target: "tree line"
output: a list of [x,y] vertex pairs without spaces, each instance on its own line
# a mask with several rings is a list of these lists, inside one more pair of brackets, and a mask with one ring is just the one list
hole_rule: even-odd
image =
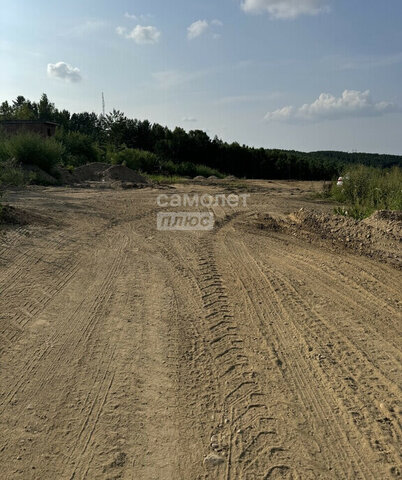
[[[67,110],[59,110],[44,93],[38,102],[31,101],[20,95],[10,103],[5,100],[0,106],[0,120],[39,120],[56,122],[59,126],[57,137],[64,146],[64,164],[75,166],[93,161],[116,159],[127,159],[138,158],[138,150],[148,154],[147,161],[141,166],[150,173],[163,173],[167,169],[192,173],[191,165],[203,165],[221,173],[250,178],[316,180],[331,179],[341,173],[347,164],[359,164],[380,167],[402,166],[402,156],[325,151],[307,153],[295,151],[249,147],[236,142],[230,143],[223,141],[216,136],[212,138],[205,132],[197,129],[186,132],[183,128],[177,127],[172,130],[165,126],[145,120],[131,119],[117,109],[105,115],[98,115],[93,112],[71,113]],[[179,169],[177,165],[188,166]]]

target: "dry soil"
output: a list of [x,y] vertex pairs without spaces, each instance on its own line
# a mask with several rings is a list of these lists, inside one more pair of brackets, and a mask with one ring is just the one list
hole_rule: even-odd
[[[307,196],[321,185],[298,182],[248,182],[251,195],[247,207],[213,207],[218,222],[213,232],[163,232],[156,230],[156,196],[166,189],[112,190],[61,188],[37,188],[8,194],[9,204],[32,214],[32,223],[3,226],[0,235],[0,476],[2,480],[43,480],[124,479],[137,480],[394,479],[401,475],[401,415],[401,272],[396,261],[400,241],[393,225],[393,236],[385,245],[385,256],[375,254],[382,245],[366,249],[364,235],[358,236],[356,248],[349,248],[349,242],[326,237],[328,231],[292,212],[318,210],[325,220],[333,207]],[[224,185],[177,185],[169,193],[224,193]]]

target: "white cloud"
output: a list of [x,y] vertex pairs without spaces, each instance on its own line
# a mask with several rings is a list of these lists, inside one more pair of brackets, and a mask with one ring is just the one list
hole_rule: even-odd
[[138,44],[154,44],[158,43],[161,35],[161,33],[156,27],[152,26],[144,26],[138,25],[129,32],[125,27],[118,26],[115,31],[120,35],[125,37],[125,38],[134,40]]
[[[189,40],[192,40],[200,36],[208,31],[212,27],[222,27],[223,23],[217,19],[215,19],[209,22],[206,20],[199,20],[191,24],[187,29],[187,35]],[[211,37],[215,39],[220,38],[220,34],[214,33]]]
[[187,29],[188,33],[188,38],[191,40],[201,35],[207,31],[209,27],[208,21],[204,20],[198,20],[190,25]]
[[121,36],[126,36],[127,32],[127,28],[126,27],[118,26],[116,29],[117,34]]
[[286,106],[266,114],[264,118],[268,121],[288,122],[303,121],[307,121],[314,122],[322,120],[333,120],[350,117],[377,116],[395,112],[401,111],[397,105],[384,101],[376,103],[372,100],[369,89],[363,92],[352,90],[345,90],[339,98],[327,93],[322,93],[312,104],[305,104],[299,108],[292,106]]
[[154,16],[150,14],[143,14],[137,15],[126,12],[124,15],[124,17],[135,21],[138,22],[144,22],[148,20]]
[[197,122],[197,118],[193,117],[189,116],[191,117],[183,117],[182,121],[185,122],[192,123]]
[[286,106],[272,112],[268,112],[265,116],[264,119],[268,121],[290,121],[295,115],[295,108],[291,106]]
[[219,27],[222,27],[223,26],[223,22],[217,19],[215,19],[211,21],[211,25]]
[[272,18],[285,19],[293,19],[301,15],[315,15],[324,11],[328,11],[328,7],[325,0],[242,0],[241,7],[247,13],[269,13]]
[[47,68],[47,73],[49,77],[56,78],[64,80],[71,82],[78,82],[82,80],[82,77],[79,69],[68,64],[64,62],[59,62],[55,64],[48,63]]
[[127,11],[124,15],[124,17],[135,20],[136,22],[138,19],[138,17],[136,15],[128,13]]

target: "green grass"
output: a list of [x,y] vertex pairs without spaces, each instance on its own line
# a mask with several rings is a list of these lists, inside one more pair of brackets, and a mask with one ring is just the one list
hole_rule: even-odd
[[394,167],[390,169],[380,169],[358,165],[353,167],[349,167],[344,173],[344,179],[343,186],[337,186],[335,181],[330,191],[330,198],[344,205],[335,209],[335,213],[350,216],[356,219],[362,219],[370,215],[377,210],[402,210],[402,170],[398,167]]
[[28,180],[26,176],[15,160],[8,160],[4,161],[0,161],[0,186],[6,187],[11,186],[22,186],[27,184]]
[[152,181],[161,184],[162,184],[185,183],[189,181],[188,179],[181,176],[172,175],[150,174],[145,174],[146,177]]

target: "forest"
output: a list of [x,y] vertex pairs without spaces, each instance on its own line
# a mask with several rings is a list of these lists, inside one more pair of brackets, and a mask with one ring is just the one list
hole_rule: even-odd
[[[237,143],[226,143],[216,136],[212,138],[203,130],[194,130],[186,131],[178,126],[174,129],[144,120],[128,118],[123,112],[116,110],[104,115],[99,115],[93,112],[72,113],[64,109],[59,110],[44,93],[37,103],[19,95],[13,102],[3,101],[0,106],[0,121],[13,120],[39,120],[55,122],[58,126],[52,150],[52,162],[57,162],[69,168],[92,162],[101,161],[117,164],[122,163],[130,167],[152,174],[181,175],[190,176],[198,174],[233,175],[240,178],[321,180],[330,180],[342,173],[347,165],[356,164],[386,168],[394,166],[402,166],[402,156],[360,153],[349,153],[333,151],[305,152],[251,147]],[[4,145],[0,149],[0,160],[8,156]],[[4,135],[0,134],[0,140],[4,142]]]

